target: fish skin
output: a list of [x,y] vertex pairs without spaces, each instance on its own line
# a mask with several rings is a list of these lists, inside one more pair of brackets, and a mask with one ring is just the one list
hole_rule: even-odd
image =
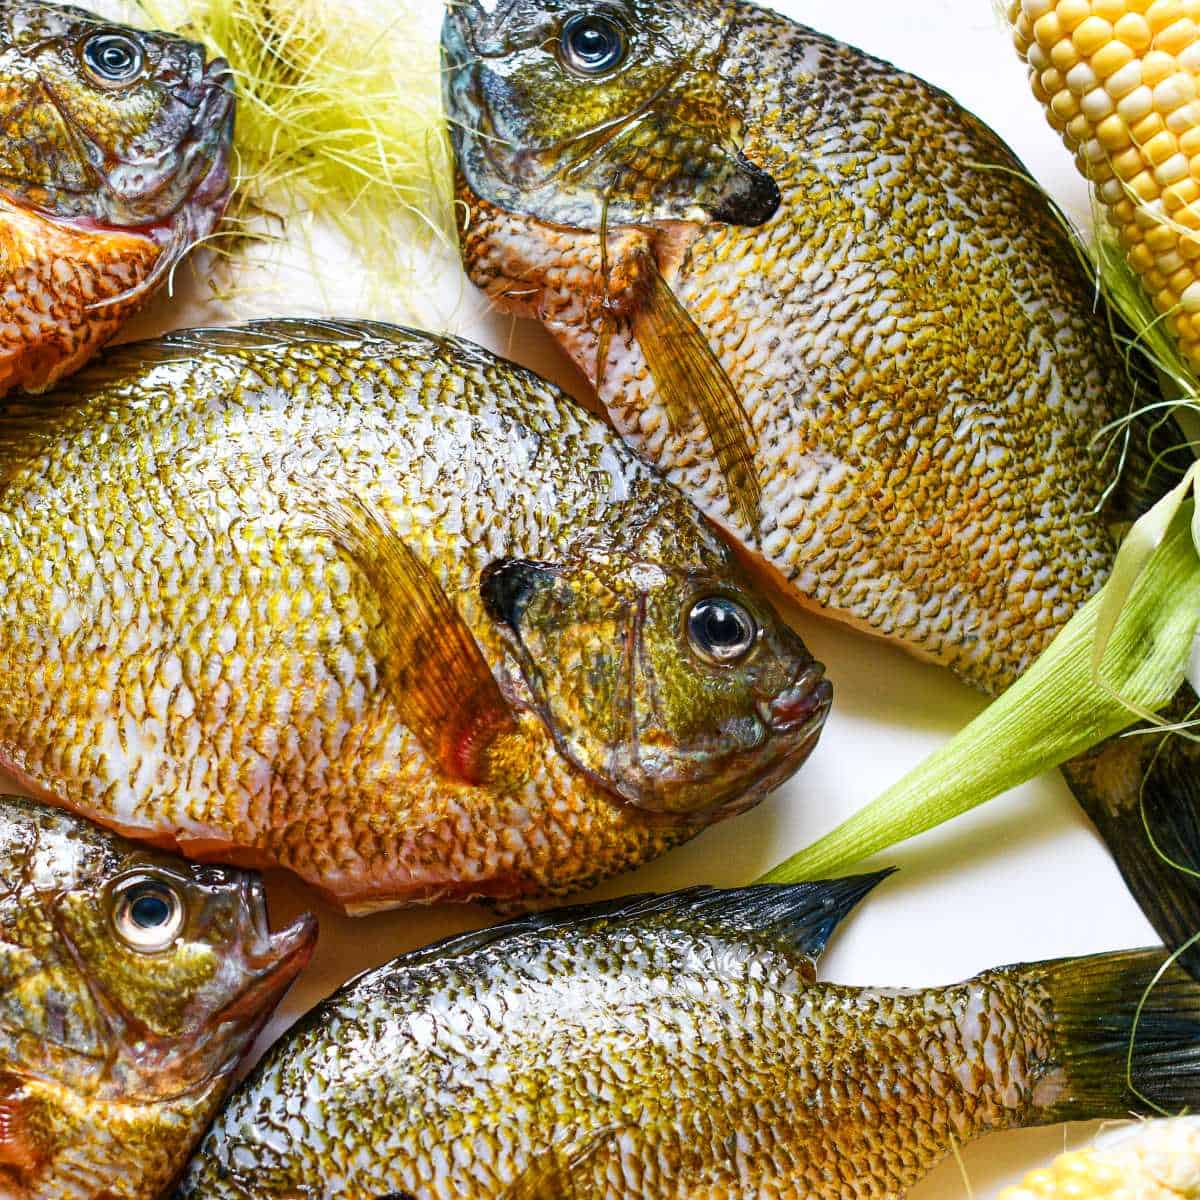
[[[521,902],[576,890],[656,856],[720,818],[747,808],[799,768],[815,743],[831,702],[819,666],[756,591],[703,517],[634,457],[609,429],[548,384],[465,343],[384,326],[280,322],[180,335],[111,352],[61,393],[0,409],[0,759],[39,794],[126,833],[202,858],[290,868],[345,909],[360,912],[410,901],[488,897]],[[394,664],[376,635],[390,614],[316,508],[324,488],[353,496],[435,576],[512,710],[506,733],[477,756],[484,776],[444,771],[402,719],[403,677],[421,684],[426,651]],[[683,639],[683,619],[695,595],[732,596],[756,616],[762,636],[745,662],[717,669],[699,661]],[[486,608],[480,588],[488,567],[515,561],[528,588],[510,603],[511,629]],[[476,755],[476,729],[459,750]]]
[[[0,1173],[0,1194],[34,1200],[155,1200],[177,1175],[232,1084],[235,1069],[267,1017],[312,953],[316,925],[309,916],[279,934],[268,932],[265,897],[257,878],[232,870],[190,866],[178,858],[139,847],[69,814],[16,797],[0,797]],[[188,913],[178,938],[169,949],[144,954],[127,946],[116,933],[117,897],[139,877],[167,881]]]
[[[1115,548],[1109,524],[1123,516],[1120,493],[1104,506],[1117,461],[1098,461],[1097,433],[1128,410],[1131,389],[1123,362],[1096,307],[1094,287],[1048,204],[997,137],[944,94],[917,79],[769,11],[747,3],[619,0],[608,6],[634,33],[630,66],[611,82],[569,81],[553,54],[530,48],[554,43],[556,3],[527,0],[487,14],[476,4],[453,5],[445,19],[446,93],[461,173],[464,261],[473,280],[504,308],[542,321],[594,384],[611,421],[635,449],[772,568],[792,594],[868,632],[890,638],[994,694],[1017,678],[1106,578]],[[633,330],[651,259],[715,350],[757,433],[755,463],[762,492],[760,524],[751,529],[732,504],[703,428],[674,432]],[[780,186],[782,207],[762,225],[726,224],[709,216],[685,153],[696,138],[724,145],[731,144]],[[601,151],[585,169],[568,168],[570,146],[554,139],[574,120],[669,119],[674,103],[688,118],[641,175],[608,171]],[[673,83],[665,98],[639,91],[642,59],[665,58]],[[719,78],[722,94],[703,122],[688,107],[689,81]],[[598,232],[604,187],[612,187],[606,277]],[[680,175],[694,191],[690,207],[675,194]]]
[[[1136,422],[1121,453],[1104,453],[1105,430],[1137,406],[1160,399],[1156,383],[1136,384],[1064,225],[1003,142],[944,93],[888,64],[748,2],[615,0],[604,8],[625,22],[634,52],[629,68],[605,83],[572,81],[545,47],[554,46],[560,3],[517,0],[484,10],[476,1],[448,8],[444,29],[445,92],[460,169],[464,261],[471,276],[501,307],[541,321],[597,387],[610,421],[634,448],[747,547],[791,597],[944,666],[993,696],[1020,676],[1110,574],[1120,530],[1164,494],[1194,459],[1174,422]],[[1200,747],[1183,738],[1112,741],[1064,767],[1067,780],[1160,936],[1173,947],[1187,947],[1200,922]],[[753,528],[734,503],[702,423],[678,432],[636,335],[652,270],[659,271],[718,357],[755,430],[754,458],[761,495]],[[688,148],[697,139],[741,153],[780,185],[780,208],[760,225],[719,221],[721,197],[695,175]],[[619,171],[596,150],[577,168],[563,131],[602,120]],[[641,61],[667,59],[665,92],[639,91]],[[607,254],[599,233],[605,188],[628,196],[609,211]],[[1168,719],[1191,720],[1198,700],[1185,684]],[[653,162],[630,172],[647,127],[655,131]],[[717,78],[722,98],[705,110],[694,101]],[[1181,960],[1200,979],[1200,948],[1189,947]]]
[[[1101,1070],[1107,1092],[1087,1095],[1069,1009],[1084,1011],[1083,1024],[1102,1027],[1120,1008],[1130,1023],[1147,982],[1166,956],[1162,951],[992,970],[961,984],[912,992],[817,983],[815,965],[830,929],[876,878],[722,893],[710,889],[623,900],[487,930],[404,956],[351,982],[294,1027],[232,1097],[190,1165],[174,1200],[371,1200],[390,1193],[431,1200],[897,1200],[955,1145],[985,1132],[1129,1109],[1121,1066],[1130,1042],[1115,1028]],[[1196,984],[1173,971],[1177,1005],[1195,1029]],[[787,910],[807,907],[815,938],[790,937]],[[1114,971],[1124,977],[1119,1005],[1102,990]]]
[[[79,9],[24,0],[2,0],[0,14],[0,208],[0,395],[13,388],[43,391],[90,359],[149,298],[191,247],[214,231],[225,210],[231,190],[229,163],[234,115],[232,76],[223,60],[206,64],[204,48],[174,36],[125,28]],[[116,32],[135,41],[145,58],[144,74],[123,87],[101,86],[83,65],[82,50],[90,38]]]

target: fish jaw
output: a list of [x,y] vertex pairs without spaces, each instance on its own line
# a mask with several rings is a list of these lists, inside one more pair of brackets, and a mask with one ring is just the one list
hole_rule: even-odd
[[[147,215],[145,196],[135,209],[117,205],[102,218],[65,219],[0,189],[0,280],[6,285],[0,299],[0,396],[15,388],[42,393],[83,366],[118,333],[122,325],[142,308],[194,246],[210,237],[221,223],[233,191],[230,167],[235,107],[226,63],[218,59],[208,69],[201,132],[183,147],[184,167],[158,189],[158,200],[175,206],[164,215]],[[180,196],[174,201],[164,194],[173,188]]]

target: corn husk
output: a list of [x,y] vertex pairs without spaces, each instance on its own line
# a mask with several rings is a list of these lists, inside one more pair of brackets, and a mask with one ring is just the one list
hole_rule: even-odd
[[[1200,616],[1200,464],[1129,531],[1116,558],[1112,576],[1100,594],[1080,611],[1027,673],[948,744],[825,837],[767,873],[761,881],[781,883],[833,876],[863,859],[931,829],[1063,763],[1140,721],[1160,727],[1156,712],[1172,701],[1187,675]],[[1186,419],[1196,408],[1197,382],[1113,241],[1100,242],[1095,261],[1098,285],[1107,301],[1126,321],[1129,354],[1143,355],[1163,379],[1170,398],[1152,406]],[[1116,437],[1129,428],[1128,419],[1105,435]],[[1176,736],[1195,736],[1183,727]]]

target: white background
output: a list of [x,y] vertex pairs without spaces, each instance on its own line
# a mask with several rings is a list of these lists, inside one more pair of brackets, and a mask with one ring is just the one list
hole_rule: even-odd
[[[1041,779],[944,828],[883,856],[880,862],[903,868],[842,929],[824,963],[825,978],[860,985],[918,986],[950,983],[994,965],[1150,944],[1154,935],[1125,891],[1107,855],[1058,776]],[[697,884],[743,885],[847,816],[935,748],[980,710],[984,702],[941,670],[911,661],[895,649],[797,612],[794,623],[827,666],[836,688],[835,710],[819,748],[800,775],[752,814],[717,827],[666,860],[605,887],[603,895]],[[1082,224],[1091,217],[1087,196],[1066,152],[1046,126],[1006,32],[988,0],[775,0],[777,9],[879,55],[944,87],[1004,136],[1058,201]],[[311,229],[292,229],[295,250],[268,269],[242,275],[245,292],[232,304],[200,303],[194,281],[175,302],[161,301],[141,326],[141,332],[239,317],[304,312],[374,316],[457,329],[578,389],[580,382],[537,328],[486,315],[450,256],[415,254],[423,282],[414,298],[366,296],[343,247],[315,232],[325,268],[314,278],[308,246]],[[293,992],[272,1027],[274,1033],[351,975],[411,947],[490,919],[478,909],[416,910],[352,922],[335,916],[288,880],[271,881],[279,920],[304,906],[319,910],[323,937],[314,966]],[[1092,1130],[1082,1127],[995,1135],[964,1150],[963,1162],[975,1196],[984,1198]],[[912,1200],[948,1200],[969,1195],[960,1167],[951,1160],[911,1193]],[[440,6],[429,2],[429,31],[435,31]]]

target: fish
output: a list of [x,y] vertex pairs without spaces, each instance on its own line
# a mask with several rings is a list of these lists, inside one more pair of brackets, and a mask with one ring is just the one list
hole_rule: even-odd
[[232,73],[223,59],[206,62],[205,48],[169,34],[131,29],[77,8],[28,0],[0,0],[0,253],[0,395],[17,388],[42,392],[79,367],[104,346],[172,274],[187,251],[216,230],[231,195],[230,158],[235,109]]
[[[444,21],[445,101],[458,167],[463,260],[470,277],[501,309],[540,321],[588,377],[612,427],[746,549],[755,567],[795,601],[947,668],[991,696],[1011,686],[1109,577],[1121,533],[1171,487],[1195,456],[1173,421],[1130,416],[1160,395],[1124,348],[1120,319],[1108,312],[1066,222],[1000,138],[943,92],[891,65],[761,7],[738,0],[612,0],[603,4],[468,0],[448,7]],[[1186,738],[1156,735],[1107,742],[1063,771],[1161,938],[1180,948],[1200,925],[1200,827],[1200,747]],[[1181,721],[1199,710],[1195,692],[1185,684],[1167,717]],[[1184,961],[1200,976],[1200,952],[1189,946]]]
[[264,891],[258,876],[215,866],[198,866],[127,841],[74,815],[20,797],[0,796],[0,1194],[27,1200],[155,1200],[171,1185],[233,1084],[235,1072],[264,1022],[310,957],[316,936],[315,921],[307,915],[282,932],[270,932]]
[[60,391],[0,406],[0,763],[33,792],[123,833],[202,859],[292,870],[344,910],[359,913],[413,901],[484,899],[521,904],[561,896],[652,858],[722,818],[745,810],[792,775],[813,751],[833,699],[824,671],[749,578],[706,518],[635,457],[609,428],[548,383],[465,342],[372,323],[280,321],[183,333],[110,351]]
[[[1200,985],[1174,966],[1149,990],[1167,955],[1160,949],[995,969],[959,984],[916,991],[842,986],[817,980],[817,963],[835,927],[883,875],[724,891],[705,887],[631,898],[526,918],[416,950],[357,978],[318,1006],[276,1044],[227,1103],[183,1177],[174,1200],[379,1200],[390,1194],[421,1200],[840,1200],[897,1200],[955,1146],[985,1133],[1184,1102],[1198,1092]],[[1135,1022],[1131,1085],[1125,1068]]]

